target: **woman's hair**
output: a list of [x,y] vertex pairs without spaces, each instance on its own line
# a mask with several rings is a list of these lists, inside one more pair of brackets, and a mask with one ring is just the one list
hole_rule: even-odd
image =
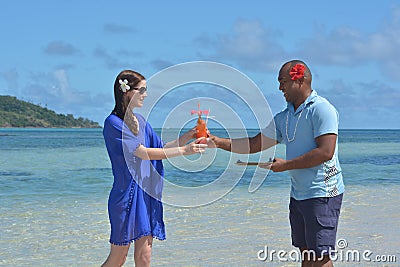
[[121,80],[124,81],[125,79],[128,81],[127,85],[129,85],[131,89],[130,90],[132,90],[132,88],[137,87],[137,84],[146,79],[145,78],[142,74],[141,74],[132,70],[122,70],[117,76],[114,83],[114,90],[115,106],[112,112],[114,114],[118,116],[119,118],[124,119],[124,116],[129,104],[129,100],[126,95],[120,88],[121,85],[119,81]]

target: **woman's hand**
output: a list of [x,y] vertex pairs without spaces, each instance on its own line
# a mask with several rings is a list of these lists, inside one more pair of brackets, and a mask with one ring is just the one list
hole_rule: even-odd
[[190,140],[195,139],[196,139],[196,127],[194,127],[183,134],[177,139],[169,142],[164,145],[164,148],[181,147],[182,147],[190,141]]
[[197,153],[204,153],[206,148],[208,147],[206,138],[202,137],[200,138],[199,138],[185,146],[184,145],[184,150],[183,155],[189,155]]
[[197,135],[197,130],[196,126],[186,132],[184,135],[185,135],[190,139],[188,140],[195,139],[196,139]]
[[187,143],[188,142],[193,139],[196,139],[197,135],[197,131],[196,127],[193,127],[193,128],[189,130],[181,136],[178,140],[178,144],[182,145]]

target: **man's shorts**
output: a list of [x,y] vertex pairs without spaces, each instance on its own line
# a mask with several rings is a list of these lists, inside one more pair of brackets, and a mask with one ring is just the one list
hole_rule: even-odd
[[289,216],[291,227],[292,244],[296,247],[301,248],[306,248],[315,252],[317,257],[324,255],[329,255],[335,249],[336,235],[343,194],[333,197],[322,197],[303,200],[296,200],[291,197],[289,207],[290,212]]

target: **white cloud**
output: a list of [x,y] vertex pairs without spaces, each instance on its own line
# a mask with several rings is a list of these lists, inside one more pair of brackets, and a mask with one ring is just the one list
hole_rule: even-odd
[[[107,69],[116,70],[120,70],[126,68],[131,68],[135,69],[135,65],[133,67],[131,62],[137,62],[137,58],[141,57],[143,53],[124,50],[120,50],[114,53],[110,52],[105,49],[101,47],[97,47],[96,49],[95,47],[93,54],[96,59],[98,59],[103,60],[105,65]],[[135,59],[136,60],[131,60],[131,59]]]
[[391,15],[386,22],[381,24],[375,32],[366,33],[349,26],[342,26],[329,31],[321,26],[316,26],[313,36],[303,39],[296,44],[297,50],[290,51],[280,41],[281,33],[275,30],[267,29],[260,21],[238,20],[233,27],[232,33],[213,36],[203,34],[194,40],[199,45],[202,56],[213,59],[232,62],[247,71],[268,72],[276,72],[278,67],[287,59],[298,58],[310,59],[315,64],[322,66],[360,66],[360,64],[375,64],[386,77],[400,80],[400,62],[397,58],[397,54],[400,49],[400,7],[394,5]]
[[278,65],[281,64],[281,58],[286,57],[287,53],[277,41],[276,39],[280,36],[279,32],[270,30],[264,27],[261,22],[257,21],[238,20],[234,26],[232,34],[223,34],[213,37],[208,36],[204,34],[195,39],[195,43],[212,50],[208,55],[202,57],[209,57],[214,60],[224,61],[222,62],[230,61],[236,63],[238,66],[247,70],[264,72],[262,71],[271,71],[275,72]]
[[171,66],[174,65],[172,62],[166,60],[160,59],[155,60],[151,61],[151,65],[158,71],[159,71],[166,68]]
[[17,70],[15,69],[10,69],[0,73],[0,77],[5,81],[6,87],[4,88],[0,88],[0,90],[4,91],[5,94],[9,94],[14,95],[19,89],[19,74]]
[[[89,91],[84,92],[72,87],[70,84],[68,70],[64,69],[57,69],[50,72],[31,72],[27,77],[23,77],[15,70],[11,70],[7,72],[3,72],[1,76],[4,79],[8,79],[10,88],[5,91],[12,91],[11,95],[15,96],[19,99],[43,106],[55,111],[57,113],[68,114],[72,114],[76,117],[84,117],[101,123],[107,113],[110,112],[113,106],[113,100],[112,91],[109,95],[102,93],[92,93]],[[26,81],[21,88],[16,87],[22,80]]]
[[137,31],[133,28],[128,26],[114,24],[112,23],[108,23],[110,24],[105,24],[103,27],[104,32],[116,34],[122,34],[133,33]]
[[394,88],[377,81],[352,84],[346,83],[341,80],[331,81],[331,86],[325,90],[316,88],[319,95],[325,97],[336,107],[339,112],[341,120],[341,127],[346,128],[400,128],[398,102],[400,98],[400,91]]
[[73,45],[63,41],[52,41],[54,42],[50,42],[43,50],[45,54],[52,55],[71,56],[78,54],[79,54],[79,50],[73,46]]
[[[400,123],[398,119],[400,112],[398,105],[400,98],[400,90],[398,82],[400,78],[400,62],[397,55],[400,50],[400,8],[395,6],[390,17],[383,23],[377,26],[377,30],[367,33],[351,27],[339,27],[329,31],[321,27],[315,28],[314,35],[297,42],[296,50],[290,51],[285,44],[280,44],[279,33],[268,29],[258,21],[248,21],[240,20],[234,25],[232,33],[213,36],[203,34],[195,40],[199,44],[210,52],[207,52],[208,56],[215,60],[229,61],[238,66],[245,72],[258,72],[264,75],[275,74],[284,60],[294,58],[302,58],[319,66],[321,71],[327,71],[323,67],[332,68],[350,69],[361,76],[366,66],[376,68],[386,79],[382,81],[377,81],[381,75],[375,77],[366,75],[360,79],[364,82],[348,79],[346,83],[340,80],[334,81],[328,81],[329,77],[320,77],[316,72],[314,76],[327,90],[321,90],[314,88],[323,96],[327,97],[338,109],[341,114],[342,122],[341,127],[348,128],[400,128]],[[284,99],[279,99],[279,91],[266,96],[271,103],[274,113],[280,106],[270,99],[273,99],[281,103]]]
[[297,53],[307,58],[312,58],[314,63],[322,65],[353,66],[359,66],[362,64],[375,64],[380,70],[384,76],[400,81],[400,62],[397,58],[397,54],[400,49],[400,7],[395,7],[392,14],[388,22],[381,25],[376,32],[368,33],[363,33],[359,30],[348,27],[343,27],[335,29],[330,32],[326,32],[324,28],[315,28],[315,35],[300,43]]

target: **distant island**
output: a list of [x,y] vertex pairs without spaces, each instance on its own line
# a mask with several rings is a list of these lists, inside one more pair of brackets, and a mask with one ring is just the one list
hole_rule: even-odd
[[59,114],[45,107],[20,100],[12,96],[0,96],[0,128],[11,127],[32,127],[55,128],[101,128],[101,126],[96,122],[80,117],[76,118],[71,114],[63,115],[65,114]]

